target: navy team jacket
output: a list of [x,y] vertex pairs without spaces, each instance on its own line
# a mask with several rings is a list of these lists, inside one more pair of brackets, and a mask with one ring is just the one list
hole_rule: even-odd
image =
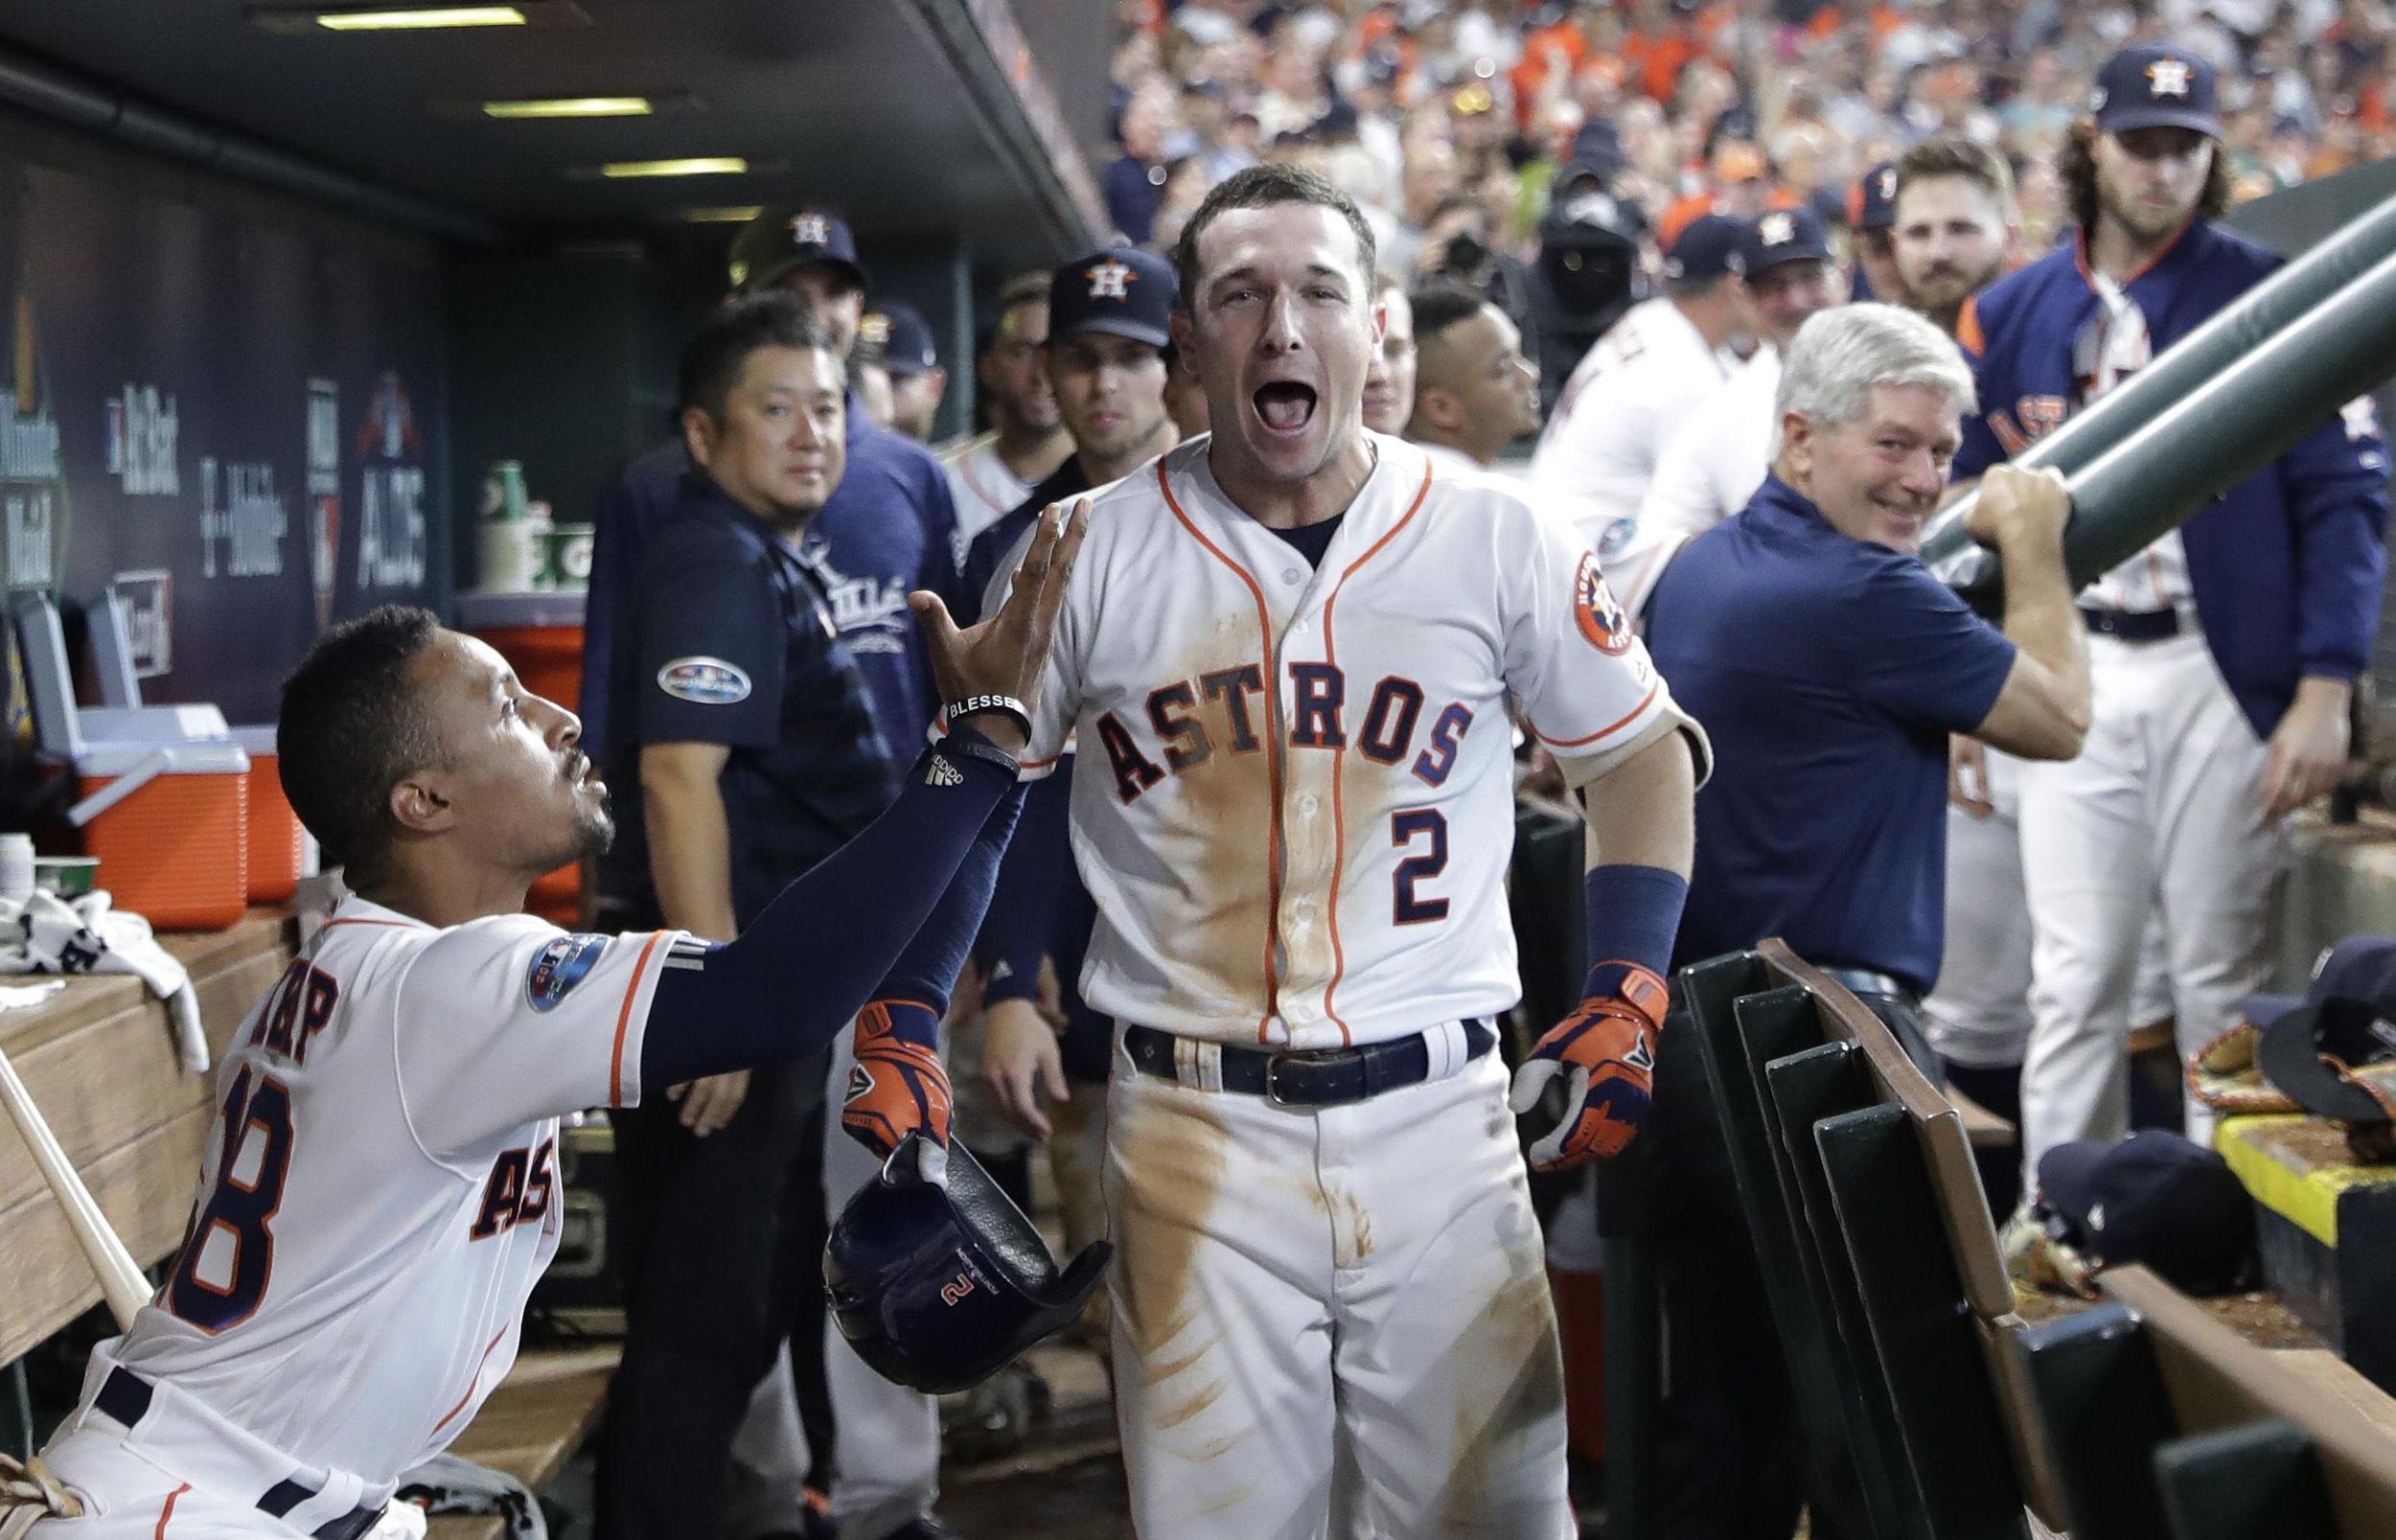
[[[2383,444],[2366,401],[2331,419],[2275,462],[2192,517],[2181,531],[2200,625],[2224,678],[2259,737],[2268,739],[2290,705],[2300,677],[2353,679],[2369,662],[2385,578],[2386,467]],[[1954,475],[1974,477],[2059,425],[2083,400],[2074,366],[2075,342],[2103,313],[2080,246],[2076,241],[1990,286],[1965,307],[1957,335],[1974,368],[1982,415],[1967,420]],[[2157,356],[2280,264],[2275,253],[2234,232],[2200,218],[2125,288],[2145,314]]]

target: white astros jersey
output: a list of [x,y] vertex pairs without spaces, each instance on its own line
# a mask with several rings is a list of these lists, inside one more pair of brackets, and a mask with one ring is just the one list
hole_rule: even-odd
[[1509,698],[1577,785],[1684,722],[1585,546],[1535,511],[1525,489],[1502,477],[1435,471],[1418,448],[1375,433],[1376,467],[1337,530],[1320,567],[1228,501],[1208,469],[1209,438],[1196,439],[1094,497],[1088,540],[1072,576],[1026,760],[1035,774],[1077,734],[1071,840],[1099,914],[1082,986],[1095,1007],[1126,1021],[1216,1041],[1322,1046],[1384,1039],[1507,1008],[1519,993],[1504,891],[1513,823]]
[[561,1222],[555,1146],[561,1112],[638,1102],[638,1063],[651,999],[680,934],[573,935],[525,914],[438,929],[352,896],[243,1023],[217,1076],[218,1115],[210,1133],[192,1231],[174,1271],[126,1336],[99,1354],[173,1389],[176,1407],[196,1407],[300,1462],[386,1483],[454,1438],[512,1365],[525,1299],[558,1245]]
[[1029,495],[1033,484],[1017,477],[998,455],[996,432],[979,434],[940,457],[951,489],[960,543],[967,546],[979,532],[1017,507]]
[[1535,447],[1529,476],[1535,485],[1586,498],[1582,534],[1609,565],[1637,538],[1639,510],[1667,441],[1705,395],[1727,378],[1738,360],[1726,351],[1714,349],[1670,299],[1659,297],[1634,307],[1588,350],[1570,377]]

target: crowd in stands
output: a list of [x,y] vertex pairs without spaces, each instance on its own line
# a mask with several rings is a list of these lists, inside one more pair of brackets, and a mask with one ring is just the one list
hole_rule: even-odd
[[2237,202],[2396,152],[2389,62],[2396,28],[2384,0],[2135,0],[2129,4],[2064,4],[2058,0],[1951,0],[1936,5],[1867,0],[1568,3],[1564,0],[1123,0],[1124,37],[1111,62],[1118,155],[1103,177],[1111,220],[1131,242],[1164,250],[1212,184],[1256,160],[1296,161],[1325,172],[1369,211],[1386,266],[1406,282],[1441,272],[1502,292],[1508,265],[1536,261],[1544,222],[1585,189],[1603,192],[1599,217],[1640,238],[1651,271],[1657,238],[1709,206],[1742,215],[1806,202],[1843,228],[1858,175],[1931,133],[1958,131],[1996,148],[2016,172],[2026,252],[2042,250],[2071,225],[2053,159],[2070,123],[2087,111],[2097,66],[2129,43],[2168,41],[2208,58],[2222,74],[2223,148]]

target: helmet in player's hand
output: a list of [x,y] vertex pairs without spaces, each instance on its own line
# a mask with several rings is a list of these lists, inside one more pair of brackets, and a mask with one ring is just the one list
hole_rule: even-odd
[[853,1198],[833,1227],[823,1258],[827,1296],[834,1320],[861,1358],[887,1380],[927,1393],[948,1393],[972,1387],[1076,1317],[1102,1280],[1113,1252],[1108,1242],[1095,1242],[1061,1270],[1032,1223],[960,1144],[942,1150],[919,1133],[910,1133],[872,1181]]

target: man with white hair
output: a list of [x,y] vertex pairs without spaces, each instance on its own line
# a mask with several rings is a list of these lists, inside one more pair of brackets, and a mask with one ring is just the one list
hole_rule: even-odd
[[2029,759],[2066,759],[2076,752],[2090,710],[2085,644],[2062,564],[2060,532],[2070,503],[2058,475],[1988,476],[1968,528],[2005,558],[2007,603],[2001,634],[1931,576],[1916,556],[1923,524],[1940,504],[1974,386],[1953,344],[1927,320],[1891,306],[1864,305],[1822,311],[1797,333],[1775,402],[1783,441],[1771,475],[1741,513],[1694,540],[1667,571],[1654,598],[1652,627],[1676,690],[1699,691],[1742,750],[1698,799],[1700,852],[1680,950],[1697,959],[1780,933],[1811,961],[1878,976],[1879,993],[1920,995],[1937,976],[1947,732],[1965,733]]
[[[2062,759],[2078,752],[2091,711],[2086,648],[2064,572],[2060,538],[2070,501],[2057,474],[1998,466],[1985,480],[1969,529],[2004,557],[2007,599],[2001,632],[1929,574],[1916,554],[1924,524],[1940,503],[1975,387],[1952,341],[1919,314],[1867,303],[1821,311],[1800,328],[1786,356],[1776,403],[1782,440],[1771,475],[1741,512],[1693,540],[1663,573],[1648,614],[1654,655],[1678,696],[1713,725],[1720,768],[1696,798],[1696,855],[1675,964],[1743,949],[1774,934],[1865,996],[1917,1002],[1940,970],[1948,734],[1968,733],[2025,758]],[[1674,1387],[1666,1406],[1665,1448],[1690,1450],[1705,1469],[1670,1472],[1659,1489],[1674,1494],[1658,1532],[1693,1536],[1790,1532],[1800,1499],[1795,1426],[1752,1255],[1727,1240],[1686,1228],[1664,1238]]]

